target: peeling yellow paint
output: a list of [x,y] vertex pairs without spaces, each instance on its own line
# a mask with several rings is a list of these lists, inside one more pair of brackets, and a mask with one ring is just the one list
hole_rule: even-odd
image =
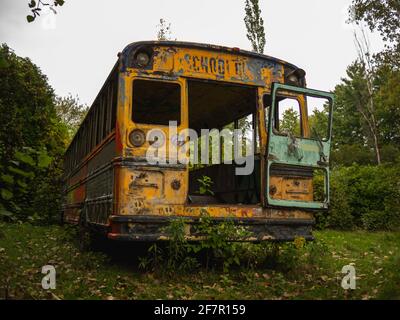
[[[246,55],[222,52],[204,49],[163,46],[155,46],[154,51],[152,68],[144,70],[130,68],[122,76],[124,84],[124,95],[123,104],[119,104],[117,121],[121,130],[122,157],[144,158],[150,145],[147,141],[140,147],[134,147],[130,144],[128,136],[132,130],[139,129],[146,133],[154,128],[154,125],[139,124],[132,121],[132,90],[133,82],[137,79],[152,79],[177,83],[181,86],[182,93],[181,100],[181,124],[177,127],[178,131],[188,128],[189,118],[189,111],[187,91],[187,79],[193,78],[228,82],[254,86],[258,87],[257,117],[260,139],[260,153],[265,156],[267,140],[266,116],[263,104],[263,95],[270,93],[272,82],[284,82],[284,65],[278,63],[261,65],[260,60]],[[196,206],[187,203],[189,172],[187,167],[179,170],[166,168],[146,168],[141,166],[132,168],[121,168],[118,172],[118,186],[117,184],[118,201],[115,214],[128,215],[192,216],[199,216],[206,213],[213,217],[234,217],[263,218],[276,216],[282,218],[289,215],[289,211],[297,217],[302,216],[297,210],[292,211],[284,210],[282,215],[272,214],[270,209],[263,208],[261,204],[257,206],[232,205]],[[290,180],[272,179],[271,183],[277,184],[279,190],[277,196],[290,199],[298,197],[302,199],[312,199],[312,181],[303,181],[307,185],[304,194],[294,192],[286,184],[291,184]],[[174,160],[168,153],[169,145],[169,128],[165,126],[156,126],[163,131],[166,138],[165,150],[158,150],[165,153],[167,159]],[[296,96],[300,103],[302,112],[306,109],[304,97]],[[173,180],[179,181],[181,187],[175,191],[171,185]],[[265,177],[264,160],[262,156],[261,171],[261,176]],[[265,179],[261,179],[261,189],[265,188]],[[303,126],[307,127],[307,120],[303,120]],[[262,199],[264,194],[260,192]]]

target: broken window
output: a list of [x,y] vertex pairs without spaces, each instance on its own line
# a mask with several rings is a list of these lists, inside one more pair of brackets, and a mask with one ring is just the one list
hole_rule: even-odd
[[148,80],[135,80],[133,83],[133,94],[132,115],[132,119],[135,123],[164,125],[168,126],[170,121],[176,121],[178,125],[180,124],[181,112],[181,88],[179,84],[160,81]]
[[278,100],[278,104],[276,109],[276,113],[275,128],[280,133],[285,134],[289,133],[300,138],[302,133],[301,126],[301,114],[299,101],[294,98],[290,98],[282,97]]

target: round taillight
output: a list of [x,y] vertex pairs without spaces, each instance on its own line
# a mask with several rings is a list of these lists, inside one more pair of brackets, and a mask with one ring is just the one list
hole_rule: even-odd
[[289,75],[287,79],[292,83],[298,83],[298,79],[296,75],[294,74],[290,74],[292,75]]
[[145,138],[146,140],[145,134],[142,130],[136,129],[129,134],[129,140],[132,145],[136,147],[140,147],[141,146],[145,143]]
[[301,86],[303,85],[304,79],[304,78],[306,74],[304,70],[299,68],[289,73],[286,77],[286,82],[292,85]]
[[145,67],[150,61],[150,56],[145,52],[139,52],[136,56],[136,63],[141,67]]

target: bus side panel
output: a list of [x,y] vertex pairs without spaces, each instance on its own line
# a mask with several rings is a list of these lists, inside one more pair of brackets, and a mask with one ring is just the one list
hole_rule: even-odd
[[146,166],[135,165],[126,161],[124,165],[117,167],[117,181],[116,190],[118,201],[117,209],[115,214],[122,215],[131,215],[156,214],[165,215],[178,214],[176,210],[172,210],[173,207],[182,206],[186,201],[188,184],[186,180],[187,174],[186,168],[176,169],[169,169]]
[[88,162],[88,177],[86,185],[86,196],[84,208],[87,215],[88,222],[104,225],[107,225],[108,216],[111,215],[113,206],[113,197],[114,175],[113,160],[115,156],[115,151],[116,147],[115,138],[106,143]]
[[106,225],[108,217],[112,212],[113,201],[114,171],[112,162],[115,156],[115,138],[112,139],[95,151],[95,153],[79,171],[67,180],[65,203],[63,209],[63,222],[77,224],[83,209],[89,222]]
[[63,218],[64,222],[71,223],[78,223],[81,210],[83,206],[86,196],[86,189],[85,182],[87,175],[87,166],[85,165],[74,175],[67,180],[66,191],[66,197],[65,201]]

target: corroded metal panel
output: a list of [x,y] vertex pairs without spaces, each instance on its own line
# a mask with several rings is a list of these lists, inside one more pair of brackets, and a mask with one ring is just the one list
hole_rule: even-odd
[[[251,234],[243,238],[238,241],[250,241],[254,242],[265,241],[292,241],[297,237],[302,237],[309,241],[313,239],[311,231],[314,223],[314,219],[271,219],[235,218],[231,217],[230,220],[244,228]],[[108,235],[109,239],[131,241],[153,241],[168,240],[170,236],[166,233],[165,228],[174,217],[162,216],[145,216],[136,215],[132,216],[114,216],[110,217],[113,227],[111,231]],[[200,232],[197,227],[199,223],[199,217],[187,217],[184,219],[185,225],[185,238],[190,241],[198,241],[204,240],[207,235]],[[216,224],[226,219],[216,217],[211,220]]]
[[[301,208],[295,208],[288,202],[286,207],[279,208],[263,206],[265,199],[312,201],[313,191],[312,178],[306,175],[276,172],[267,180],[269,165],[273,162],[292,165],[296,155],[282,157],[283,151],[287,151],[287,137],[279,137],[267,144],[268,134],[265,122],[266,117],[262,96],[271,94],[272,83],[284,83],[287,75],[298,68],[293,65],[279,59],[231,48],[174,42],[143,42],[128,45],[119,57],[118,67],[114,68],[113,80],[115,93],[115,112],[112,116],[116,118],[115,135],[108,141],[104,140],[89,153],[85,163],[68,177],[67,204],[64,214],[67,221],[76,222],[82,209],[86,213],[90,222],[107,226],[114,230],[110,234],[111,238],[139,236],[143,240],[160,240],[158,221],[155,226],[148,219],[183,217],[196,219],[206,214],[217,220],[233,217],[251,225],[256,234],[252,241],[273,240],[289,240],[299,235],[311,240],[311,228],[313,221],[313,213]],[[219,172],[216,193],[223,193],[226,186],[232,187],[231,194],[226,194],[220,203],[210,203],[194,204],[188,203],[189,183],[189,171],[187,165],[174,165],[175,159],[169,153],[169,127],[157,127],[164,132],[167,143],[165,156],[167,161],[165,165],[150,165],[145,157],[150,144],[146,142],[141,146],[133,146],[129,140],[129,133],[138,128],[146,134],[155,125],[134,123],[132,116],[133,83],[137,79],[151,79],[179,84],[181,88],[181,120],[178,131],[189,127],[188,82],[192,80],[218,81],[251,88],[254,92],[260,141],[261,158],[257,166],[257,180],[251,176],[233,180],[231,175]],[[320,151],[315,143],[302,141],[300,147],[305,166],[315,162]],[[150,53],[150,63],[141,69],[135,65],[136,53],[142,49]],[[245,199],[249,183],[260,193],[251,199]],[[301,118],[305,136],[309,136],[309,126],[305,115]],[[107,131],[114,125],[109,120],[106,125]],[[115,217],[128,219],[125,225]],[[304,74],[299,85],[305,86]],[[271,184],[276,186],[276,191],[271,193]],[[270,160],[268,153],[278,157]],[[241,205],[242,201],[251,205]],[[297,155],[296,162],[301,157]]]
[[[333,94],[326,92],[304,88],[300,88],[282,84],[274,83],[272,90],[272,105],[269,116],[267,161],[266,166],[266,185],[265,194],[266,204],[276,206],[315,209],[327,209],[329,202],[329,157],[331,140],[333,102]],[[273,125],[275,122],[277,103],[278,99],[277,94],[278,90],[282,90],[287,94],[302,97],[304,98],[299,100],[302,114],[305,114],[306,104],[305,96],[325,98],[329,103],[329,119],[328,128],[329,133],[326,140],[314,139],[309,138],[309,129],[307,117],[303,116],[303,126],[307,129],[302,137],[296,137],[291,133],[282,134],[276,131]],[[272,167],[292,168],[293,171],[315,170],[319,170],[324,173],[325,183],[324,190],[325,194],[325,198],[323,202],[318,202],[313,199],[313,193],[312,178],[306,178],[296,177],[296,179],[281,177],[277,177],[272,174]]]
[[[160,168],[148,166],[128,164],[118,168],[118,185],[116,186],[118,195],[118,205],[117,212],[120,214],[149,214],[158,213],[172,205],[181,205],[185,204],[187,193],[186,168]],[[173,213],[175,210],[171,210]]]
[[105,165],[106,165],[110,164],[116,153],[115,151],[116,147],[115,143],[115,139],[111,139],[97,154],[96,152],[95,156],[90,159],[88,163],[88,174],[92,173],[97,169]]
[[251,57],[244,56],[239,54],[234,54],[219,52],[214,52],[209,50],[166,47],[157,47],[155,50],[153,71],[172,73],[181,76],[202,79],[218,80],[263,86],[274,81],[282,81],[283,75],[283,66],[278,63]]

